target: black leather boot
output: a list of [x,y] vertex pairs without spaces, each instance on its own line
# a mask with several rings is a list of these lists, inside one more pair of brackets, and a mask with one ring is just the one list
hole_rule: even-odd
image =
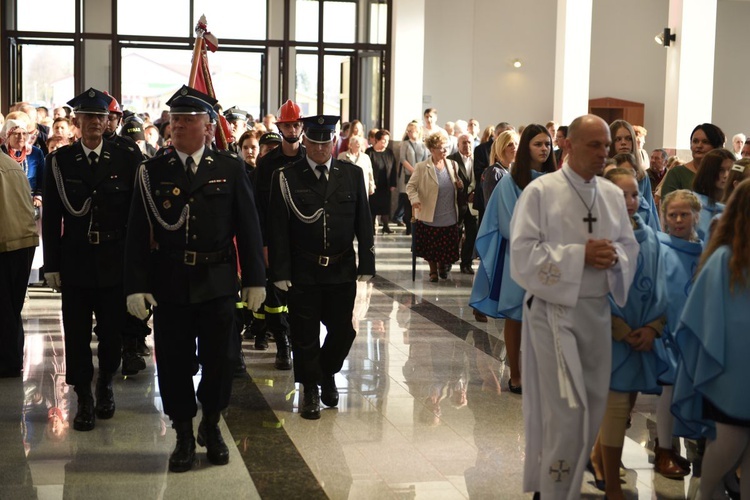
[[101,419],[108,419],[112,418],[115,412],[115,404],[113,390],[113,375],[114,374],[100,371],[99,374],[96,385],[96,416]]
[[123,337],[122,364],[121,372],[123,376],[131,376],[146,368],[146,363],[143,357],[138,351],[138,339],[131,337]]
[[238,357],[236,361],[236,364],[234,372],[234,378],[245,378],[248,374],[246,364],[243,351],[240,345]]
[[339,400],[339,393],[335,383],[334,375],[323,375],[321,382],[321,392],[320,397],[323,404],[329,407],[337,407]]
[[303,398],[302,405],[300,409],[300,414],[302,418],[313,420],[320,418],[320,397],[318,387],[316,383],[303,385]]
[[198,445],[207,447],[207,457],[210,462],[215,465],[224,465],[228,463],[229,459],[229,451],[223,439],[220,431],[218,425],[220,413],[208,413],[204,414],[199,426],[197,439]]
[[169,470],[172,472],[184,472],[191,469],[195,459],[195,439],[193,433],[192,419],[185,421],[173,421],[172,426],[175,430],[177,435],[176,446],[169,459]]
[[79,385],[74,388],[78,398],[78,409],[73,424],[74,429],[80,431],[89,431],[94,429],[95,423],[94,400],[89,384],[85,385]]
[[277,349],[277,351],[274,365],[276,369],[283,370],[292,370],[291,347],[290,340],[288,334],[282,334],[274,333]]

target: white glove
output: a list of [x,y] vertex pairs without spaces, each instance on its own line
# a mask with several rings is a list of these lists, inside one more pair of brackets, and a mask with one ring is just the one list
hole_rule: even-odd
[[362,282],[367,282],[375,276],[371,275],[359,275],[357,281]]
[[155,307],[158,306],[152,294],[148,293],[136,293],[128,295],[126,300],[128,312],[139,319],[143,320],[148,317],[148,309],[146,306],[146,302]]
[[265,300],[266,294],[265,287],[248,287],[242,288],[241,295],[241,301],[247,304],[247,308],[253,311],[257,311],[261,306]]
[[274,282],[274,285],[279,289],[283,291],[288,291],[288,290],[292,285],[291,281],[287,280],[281,280],[283,281],[278,281]]
[[44,277],[48,284],[53,290],[57,291],[61,291],[61,280],[59,272],[53,272],[51,273],[44,273]]

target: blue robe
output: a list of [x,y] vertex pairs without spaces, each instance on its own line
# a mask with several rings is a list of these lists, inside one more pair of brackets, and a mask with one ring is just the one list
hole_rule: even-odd
[[[620,308],[610,296],[609,300],[612,315],[623,319],[633,331],[663,317],[666,313],[667,301],[663,255],[660,244],[655,232],[643,222],[637,214],[633,217],[637,225],[633,232],[640,246],[635,277],[629,291],[626,305]],[[665,362],[658,357],[655,351],[635,351],[625,340],[617,341],[612,339],[612,366],[610,389],[619,392],[640,392],[652,394],[661,394],[661,388],[658,382],[658,376],[668,368]]]
[[701,208],[697,230],[698,236],[701,240],[706,241],[708,240],[711,223],[715,216],[723,213],[725,206],[724,204],[711,201],[708,196],[698,193],[694,193],[701,203]]
[[[505,175],[496,186],[486,205],[485,212],[475,243],[476,250],[481,260],[475,277],[469,302],[471,307],[493,318],[505,318],[522,321],[522,304],[525,291],[510,277],[510,222],[518,199],[522,192],[513,179],[512,175]],[[532,181],[543,174],[532,170]]]
[[666,324],[661,337],[657,342],[655,348],[661,358],[668,361],[669,370],[661,375],[660,380],[662,384],[673,385],[675,381],[678,355],[674,334],[686,302],[693,284],[693,279],[699,263],[700,256],[703,250],[703,245],[701,241],[693,242],[671,236],[665,233],[658,233],[664,256],[668,294],[666,320]]
[[637,212],[645,224],[656,232],[660,232],[661,230],[660,220],[653,196],[650,179],[647,174],[644,178],[638,181],[638,185],[640,196],[640,203]]
[[750,421],[750,392],[748,385],[750,372],[750,288],[737,286],[730,293],[729,284],[729,262],[733,252],[729,246],[722,246],[711,255],[695,281],[675,334],[681,357],[679,362],[671,409],[676,418],[675,434],[693,438],[704,436],[710,439],[715,439],[715,423],[703,417],[703,398],[707,398],[719,410],[731,417]]

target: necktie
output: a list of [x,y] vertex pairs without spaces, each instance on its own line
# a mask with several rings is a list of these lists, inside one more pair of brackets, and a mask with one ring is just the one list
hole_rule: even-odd
[[188,156],[185,163],[186,163],[186,167],[185,171],[189,181],[192,183],[195,172],[194,173],[195,163],[192,157],[193,156]]
[[319,182],[324,189],[328,186],[327,185],[328,180],[326,176],[327,169],[327,165],[317,165],[316,168],[320,174],[319,177]]
[[95,151],[91,151],[88,156],[88,157],[90,164],[90,165],[94,165],[98,163],[98,155]]

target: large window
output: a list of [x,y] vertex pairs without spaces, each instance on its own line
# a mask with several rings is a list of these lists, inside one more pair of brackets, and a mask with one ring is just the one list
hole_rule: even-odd
[[189,80],[195,25],[202,14],[206,16],[208,31],[219,39],[219,51],[207,54],[216,94],[223,107],[237,106],[258,117],[275,112],[286,99],[296,99],[307,115],[322,113],[340,115],[344,121],[360,117],[368,126],[383,126],[388,121],[383,104],[389,79],[385,78],[390,50],[386,40],[390,0],[245,0],[229,4],[212,0],[108,0],[100,2],[81,2],[77,0],[3,0],[1,52],[10,56],[2,78],[2,102],[6,112],[9,103],[21,100],[52,106],[63,103],[90,86],[111,92],[126,109],[158,115],[173,92]]

